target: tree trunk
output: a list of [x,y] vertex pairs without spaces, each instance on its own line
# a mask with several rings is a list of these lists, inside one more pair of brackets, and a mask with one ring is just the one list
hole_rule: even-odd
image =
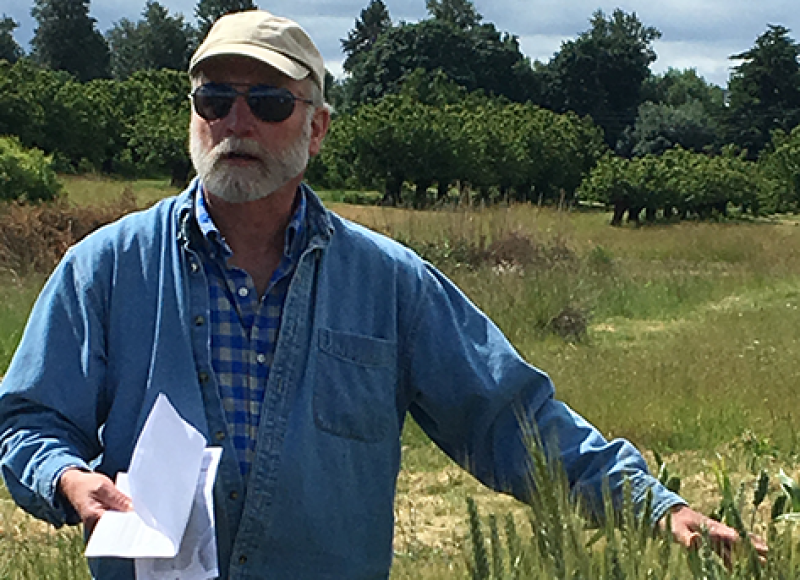
[[417,209],[422,209],[428,206],[428,195],[427,191],[432,182],[430,181],[421,181],[416,184],[414,199],[414,207]]
[[614,203],[614,208],[612,220],[610,225],[617,227],[621,226],[624,215],[627,210],[627,205],[623,202],[619,201]]
[[448,197],[449,187],[449,182],[444,180],[440,180],[442,181],[437,182],[437,201],[442,202],[446,201]]
[[401,194],[403,179],[390,177],[386,180],[384,195],[381,204],[385,206],[389,206],[396,207],[402,203],[402,192]]

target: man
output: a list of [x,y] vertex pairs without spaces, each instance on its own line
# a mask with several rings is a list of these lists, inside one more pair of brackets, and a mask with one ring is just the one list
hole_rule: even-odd
[[[394,493],[400,460],[400,432],[408,411],[447,454],[491,487],[526,500],[531,492],[524,423],[534,424],[589,505],[597,505],[606,481],[617,500],[627,477],[639,508],[652,491],[654,523],[671,510],[673,533],[679,542],[690,546],[706,524],[715,540],[726,545],[736,541],[737,533],[698,514],[647,474],[642,456],[626,441],[606,442],[594,428],[554,398],[549,377],[523,361],[498,330],[449,280],[403,247],[328,212],[302,180],[307,160],[319,152],[331,118],[322,98],[324,66],[319,52],[298,24],[259,10],[222,17],[196,52],[189,67],[192,81],[191,155],[199,177],[184,193],[96,232],[68,252],[42,292],[0,392],[0,465],[10,493],[23,509],[56,525],[82,523],[90,530],[105,510],[130,510],[130,500],[111,483],[117,472],[127,470],[135,440],[158,394],[164,392],[180,414],[223,450],[214,496],[221,578],[364,579],[387,578],[391,561]],[[96,578],[133,579],[133,566],[125,560],[99,559],[91,563]]]

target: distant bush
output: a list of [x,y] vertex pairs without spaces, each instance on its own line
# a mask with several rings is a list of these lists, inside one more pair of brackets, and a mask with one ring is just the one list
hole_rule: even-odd
[[28,149],[24,148],[17,137],[12,136],[0,137],[0,199],[8,201],[33,202],[47,201],[55,199],[61,191],[61,186],[52,167],[52,158],[45,155],[40,149]]

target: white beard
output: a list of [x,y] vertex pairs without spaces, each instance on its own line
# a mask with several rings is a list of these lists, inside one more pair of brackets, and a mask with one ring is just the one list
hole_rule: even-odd
[[[311,122],[304,123],[303,132],[293,144],[279,153],[271,153],[254,141],[247,140],[232,136],[225,139],[210,150],[206,149],[194,124],[190,133],[190,152],[193,163],[206,191],[230,203],[241,203],[265,198],[302,172],[307,166],[309,159],[308,147],[311,135]],[[225,163],[224,158],[231,153],[236,153],[254,157],[258,159],[247,166],[236,166]]]

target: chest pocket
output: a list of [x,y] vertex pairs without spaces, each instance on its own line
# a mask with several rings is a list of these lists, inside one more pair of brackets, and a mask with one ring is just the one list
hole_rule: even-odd
[[395,406],[396,376],[396,345],[392,341],[320,328],[318,344],[319,348],[313,405],[315,424],[322,430],[338,436],[368,442],[379,442],[392,430],[397,430],[397,417]]

